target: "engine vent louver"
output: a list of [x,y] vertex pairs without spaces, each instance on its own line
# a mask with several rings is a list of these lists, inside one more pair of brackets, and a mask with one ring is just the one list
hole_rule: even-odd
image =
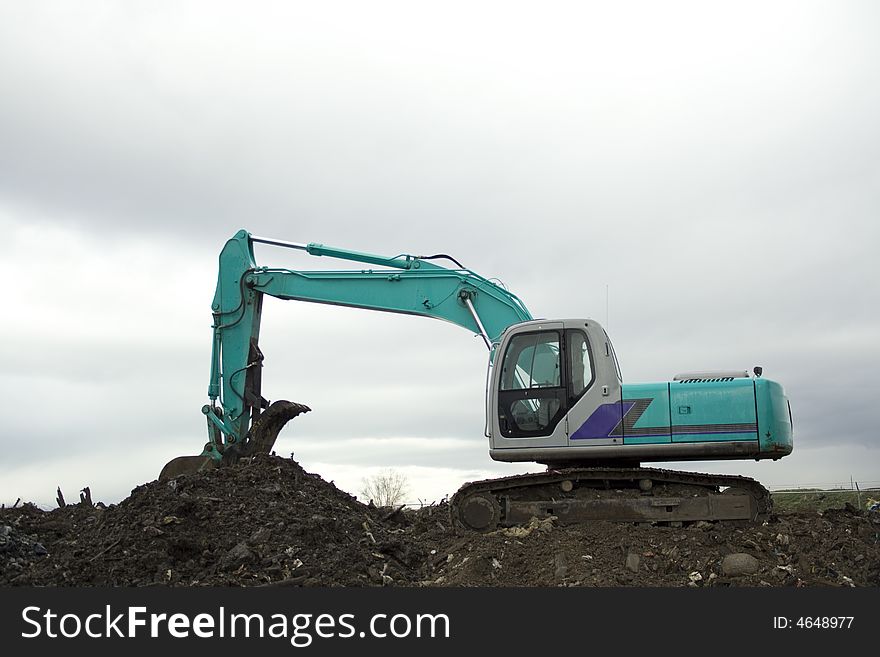
[[718,382],[722,382],[733,381],[735,377],[721,377],[717,378],[693,378],[689,379],[679,380],[678,383],[699,383]]
[[732,381],[737,378],[748,378],[748,372],[744,370],[739,370],[735,371],[703,371],[683,373],[675,376],[673,380],[682,383],[697,383],[720,382],[727,382]]

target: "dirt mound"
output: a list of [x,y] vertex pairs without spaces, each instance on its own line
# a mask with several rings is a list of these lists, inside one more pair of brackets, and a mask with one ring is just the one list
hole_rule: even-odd
[[32,558],[23,573],[3,567],[0,577],[14,584],[49,585],[140,585],[155,584],[254,585],[275,583],[359,586],[412,580],[412,569],[422,564],[385,512],[367,507],[317,476],[306,473],[294,460],[266,457],[238,467],[220,469],[139,486],[122,503],[105,509],[75,504],[46,513],[34,508],[4,510],[0,521],[21,531],[38,536],[48,547],[49,556]]
[[417,510],[379,509],[367,506],[286,458],[264,457],[249,463],[139,486],[124,502],[107,507],[79,504],[44,512],[31,505],[0,511],[0,585],[113,585],[528,586],[757,586],[880,586],[880,514],[850,509],[773,517],[762,525],[742,526],[705,522],[679,528],[599,522],[582,526],[557,526],[553,518],[481,535],[453,529],[444,504]]

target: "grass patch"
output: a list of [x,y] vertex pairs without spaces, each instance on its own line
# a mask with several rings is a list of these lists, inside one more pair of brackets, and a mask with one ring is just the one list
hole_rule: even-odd
[[826,491],[811,489],[800,489],[796,490],[771,492],[774,512],[781,513],[818,511],[842,508],[848,503],[855,507],[864,510],[869,498],[880,501],[880,489],[861,490],[861,496],[857,491],[847,490]]

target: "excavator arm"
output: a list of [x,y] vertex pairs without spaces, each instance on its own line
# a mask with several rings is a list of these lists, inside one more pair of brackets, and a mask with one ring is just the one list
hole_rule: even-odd
[[[280,430],[289,419],[309,410],[306,406],[283,400],[271,405],[261,394],[260,375],[263,357],[258,345],[264,296],[436,318],[451,322],[481,336],[490,350],[508,326],[533,319],[520,299],[499,285],[467,269],[448,256],[414,256],[405,254],[389,257],[334,248],[318,244],[303,244],[256,237],[242,229],[226,243],[219,257],[218,281],[212,305],[213,323],[212,355],[208,391],[209,402],[201,411],[207,416],[209,440],[199,457],[180,457],[167,464],[160,478],[214,466],[220,462],[255,452],[269,452]],[[336,271],[303,271],[257,265],[254,253],[255,242],[298,250],[311,255],[351,261],[372,266],[368,268]],[[458,266],[450,269],[431,261],[446,258]]]

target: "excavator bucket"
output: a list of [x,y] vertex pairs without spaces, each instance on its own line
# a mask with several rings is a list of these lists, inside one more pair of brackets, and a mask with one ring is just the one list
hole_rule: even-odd
[[165,481],[184,474],[190,474],[215,468],[217,462],[213,460],[210,456],[182,456],[174,458],[165,465],[159,475],[159,481]]
[[272,403],[253,423],[246,437],[243,455],[251,456],[261,454],[267,454],[271,452],[278,435],[283,427],[292,419],[301,414],[311,410],[308,406],[301,404],[284,400],[279,400]]
[[279,433],[290,420],[301,414],[311,410],[308,406],[284,400],[280,400],[273,403],[255,419],[241,446],[233,445],[225,450],[222,463],[207,455],[176,457],[164,466],[159,476],[159,481],[165,481],[186,474],[191,474],[215,468],[219,466],[237,462],[240,458],[270,454]]

